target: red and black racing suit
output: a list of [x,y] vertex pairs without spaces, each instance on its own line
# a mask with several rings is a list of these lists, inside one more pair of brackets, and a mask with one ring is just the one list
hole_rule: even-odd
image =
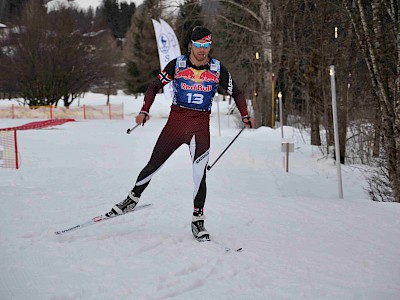
[[[150,160],[138,176],[133,192],[138,196],[145,190],[154,174],[172,154],[175,150],[183,144],[189,145],[190,152],[193,166],[193,178],[195,187],[194,194],[194,208],[203,210],[206,197],[206,169],[209,157],[210,139],[209,122],[211,107],[211,103],[207,109],[200,109],[188,107],[178,104],[179,102],[175,101],[180,92],[186,92],[185,97],[192,92],[180,90],[182,87],[186,88],[188,84],[197,85],[201,82],[207,85],[209,76],[202,74],[216,66],[211,63],[214,61],[210,56],[210,63],[198,67],[192,64],[186,55],[179,58],[185,61],[185,66],[181,63],[177,66],[177,59],[172,60],[158,76],[148,88],[145,94],[143,107],[140,111],[148,113],[158,91],[166,84],[174,80],[178,83],[179,74],[198,74],[194,76],[186,76],[183,83],[175,84],[174,89],[175,95],[174,104],[171,105],[171,110],[168,120],[159,137],[153,150]],[[245,97],[235,84],[230,74],[225,67],[220,64],[219,69],[214,73],[217,77],[217,81],[216,85],[225,89],[234,99],[242,117],[248,116]],[[215,78],[212,74],[211,76],[215,83]],[[194,93],[199,97],[202,95]],[[202,82],[201,78],[206,78]]]

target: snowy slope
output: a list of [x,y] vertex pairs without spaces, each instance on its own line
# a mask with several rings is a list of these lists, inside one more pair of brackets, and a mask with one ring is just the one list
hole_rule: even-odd
[[[400,299],[400,259],[400,205],[392,203],[375,203],[369,200],[363,188],[365,182],[358,169],[343,167],[344,200],[338,200],[336,169],[332,160],[321,159],[318,150],[304,143],[295,129],[286,127],[285,136],[295,138],[296,150],[290,157],[290,173],[284,171],[280,149],[280,131],[266,128],[245,131],[208,174],[208,196],[206,206],[206,226],[213,238],[213,243],[199,243],[193,239],[190,230],[193,191],[190,157],[187,147],[181,147],[155,176],[141,199],[141,203],[154,203],[152,207],[62,236],[54,236],[54,231],[70,227],[109,210],[112,205],[124,198],[133,185],[138,173],[148,160],[157,137],[167,119],[169,103],[159,98],[153,103],[151,122],[127,135],[125,130],[133,125],[133,116],[140,108],[142,99],[119,95],[112,98],[112,103],[125,102],[126,121],[93,121],[68,123],[52,129],[22,131],[18,133],[22,165],[20,171],[0,169],[0,209],[2,217],[0,224],[0,299],[252,299]],[[211,121],[211,164],[239,131],[232,116],[226,116],[226,102],[221,103],[221,137],[219,133],[215,103]],[[106,101],[104,96],[89,94],[80,103],[92,104]],[[32,120],[0,120],[0,127],[24,124]],[[241,247],[243,252],[234,252]]]

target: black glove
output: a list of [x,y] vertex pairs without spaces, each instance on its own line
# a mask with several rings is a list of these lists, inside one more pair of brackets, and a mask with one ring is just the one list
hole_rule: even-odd
[[250,128],[253,128],[251,123],[250,118],[249,116],[243,116],[242,119],[243,123],[244,123],[248,125],[249,125]]
[[149,121],[150,116],[149,118],[149,113],[145,112],[146,111],[141,111],[140,113],[145,115],[145,117],[143,121],[142,126],[144,126],[144,124],[145,124],[148,119]]

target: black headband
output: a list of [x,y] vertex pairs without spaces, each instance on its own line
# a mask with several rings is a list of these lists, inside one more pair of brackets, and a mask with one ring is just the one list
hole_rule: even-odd
[[206,28],[201,26],[198,26],[194,28],[191,35],[191,40],[194,41],[200,40],[203,39],[207,41],[211,41],[211,32],[210,30]]

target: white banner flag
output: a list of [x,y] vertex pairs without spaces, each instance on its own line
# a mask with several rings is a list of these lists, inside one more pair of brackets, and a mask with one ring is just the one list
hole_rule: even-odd
[[[163,70],[168,63],[173,59],[181,55],[179,43],[173,30],[168,23],[161,19],[159,23],[157,20],[152,19],[156,37],[158,49],[161,70]],[[171,100],[173,99],[173,88],[171,83],[164,86],[164,95],[166,99]]]

